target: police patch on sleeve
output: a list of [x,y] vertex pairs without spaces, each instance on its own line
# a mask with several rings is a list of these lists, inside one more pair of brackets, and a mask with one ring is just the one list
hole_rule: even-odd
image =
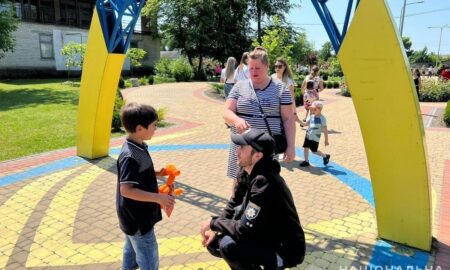
[[246,218],[249,220],[255,219],[258,215],[260,211],[260,207],[255,204],[251,202],[250,201],[246,208],[245,213]]

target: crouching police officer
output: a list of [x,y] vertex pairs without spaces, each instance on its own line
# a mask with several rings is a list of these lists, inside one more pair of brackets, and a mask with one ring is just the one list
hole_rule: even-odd
[[232,141],[239,146],[237,150],[238,163],[241,168],[233,195],[229,201],[221,216],[210,219],[201,227],[202,243],[212,255],[223,258],[233,270],[248,270],[259,269],[263,266],[264,270],[281,269],[294,266],[303,262],[305,251],[305,238],[291,193],[284,180],[280,175],[280,164],[273,159],[274,139],[266,132],[252,128],[242,134],[231,134]]

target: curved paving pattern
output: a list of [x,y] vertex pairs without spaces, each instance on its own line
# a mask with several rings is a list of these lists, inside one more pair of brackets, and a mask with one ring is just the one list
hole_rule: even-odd
[[[325,150],[332,154],[332,161],[328,167],[323,167],[319,158],[312,156],[313,167],[305,169],[297,167],[302,155],[301,145],[305,131],[297,128],[297,161],[283,166],[282,173],[291,189],[306,233],[308,250],[305,263],[297,269],[361,269],[370,266],[379,268],[389,265],[422,269],[427,266],[439,266],[443,269],[450,269],[449,232],[448,194],[450,186],[450,133],[445,129],[427,129],[427,145],[429,153],[430,176],[433,184],[434,228],[437,249],[430,254],[377,239],[373,199],[364,149],[351,99],[336,96],[331,89],[321,96],[326,102],[325,111],[330,127],[330,146]],[[74,156],[74,149],[62,150],[0,164],[0,269],[120,269],[123,236],[118,227],[115,209],[116,161],[123,138],[112,140],[110,156],[102,159],[91,161]],[[156,136],[150,142],[150,150],[158,168],[173,162],[183,171],[177,182],[187,191],[178,201],[171,219],[165,218],[156,228],[159,243],[162,269],[228,269],[224,262],[209,255],[201,245],[198,234],[199,224],[211,215],[220,212],[231,192],[231,183],[225,176],[230,131],[225,128],[221,115],[223,102],[210,99],[202,93],[209,87],[201,82],[159,85],[127,90],[126,99],[151,104],[156,107],[167,107],[169,117],[177,126],[158,131]],[[423,111],[429,112],[429,105]]]

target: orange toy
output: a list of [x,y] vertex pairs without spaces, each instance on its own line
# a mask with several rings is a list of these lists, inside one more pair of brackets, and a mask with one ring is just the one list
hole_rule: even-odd
[[[164,193],[170,195],[178,196],[182,194],[184,190],[180,188],[176,189],[174,187],[175,177],[180,175],[180,170],[179,170],[174,166],[176,165],[168,164],[164,169],[164,173],[169,176],[166,182],[166,183],[159,187],[159,191],[160,193]],[[172,207],[164,208],[164,210],[169,218],[174,208],[174,206],[170,206]]]

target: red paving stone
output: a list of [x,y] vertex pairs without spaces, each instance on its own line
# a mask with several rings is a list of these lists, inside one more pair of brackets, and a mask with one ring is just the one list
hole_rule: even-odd
[[443,269],[450,269],[450,160],[445,161],[443,185],[441,194],[442,194],[440,210],[440,224],[438,238],[438,242],[439,240],[437,251],[435,265],[436,267],[439,266]]

